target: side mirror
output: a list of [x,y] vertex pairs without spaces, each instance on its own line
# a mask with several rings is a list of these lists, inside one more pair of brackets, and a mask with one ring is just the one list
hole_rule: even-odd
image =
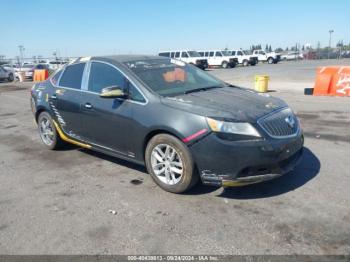
[[100,94],[100,97],[105,98],[126,98],[126,95],[120,87],[116,86],[113,86],[109,87],[103,88]]

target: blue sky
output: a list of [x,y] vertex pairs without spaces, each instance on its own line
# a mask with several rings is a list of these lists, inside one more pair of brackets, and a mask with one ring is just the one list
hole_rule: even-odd
[[268,0],[264,1],[254,0],[245,1],[225,0],[142,0],[35,0],[29,1],[12,0],[1,2],[0,20],[2,24],[0,40],[0,55],[5,55],[10,58],[18,55],[18,45],[22,44],[25,48],[25,56],[39,55],[50,56],[56,49],[63,56],[97,55],[119,53],[145,53],[150,54],[169,49],[183,49],[234,48],[248,48],[252,44],[271,44],[273,48],[291,46],[298,42],[302,44],[309,43],[316,47],[318,41],[324,46],[328,45],[328,29],[334,29],[333,44],[339,40],[344,40],[344,44],[350,42],[350,0],[332,1],[286,1]]

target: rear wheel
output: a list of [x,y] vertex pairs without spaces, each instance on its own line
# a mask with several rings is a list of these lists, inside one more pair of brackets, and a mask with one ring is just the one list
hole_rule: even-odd
[[147,169],[152,178],[160,187],[166,191],[174,193],[182,193],[190,189],[198,180],[198,176],[194,170],[194,165],[192,157],[187,147],[178,139],[173,136],[166,134],[160,134],[153,137],[149,142],[146,148],[145,159]]
[[274,60],[271,56],[270,59],[269,57],[267,61],[268,63],[269,64],[273,64],[274,62]]
[[38,131],[41,139],[44,145],[49,149],[53,150],[61,148],[64,144],[64,143],[59,136],[55,127],[52,119],[50,115],[46,112],[41,112],[38,118]]
[[243,66],[245,66],[245,67],[249,65],[249,64],[248,60],[244,60],[243,62]]
[[14,80],[14,75],[11,73],[10,73],[8,78],[8,82],[13,82]]

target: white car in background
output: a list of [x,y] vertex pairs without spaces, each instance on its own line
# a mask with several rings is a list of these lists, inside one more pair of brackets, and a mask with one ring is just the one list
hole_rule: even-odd
[[54,61],[50,61],[46,63],[48,64],[50,69],[52,70],[56,70],[60,69],[66,65],[67,63],[67,61],[55,60]]
[[274,52],[268,52],[261,50],[254,50],[253,53],[254,56],[257,56],[259,61],[263,62],[267,62],[269,64],[276,64],[281,60],[281,56],[278,54]]
[[203,70],[204,70],[208,67],[208,63],[207,59],[203,58],[198,52],[191,50],[177,50],[175,51],[168,51],[160,52],[158,55],[160,56],[172,58],[182,61],[186,63],[194,65]]
[[14,73],[15,72],[11,71],[12,69],[11,67],[11,70],[7,70],[5,67],[1,66],[0,67],[0,79],[1,81],[6,80],[10,82],[14,81],[15,77]]
[[27,79],[33,79],[34,70],[35,66],[34,64],[24,64],[20,67],[15,68],[15,72],[18,74],[24,73],[23,74],[26,80]]
[[198,53],[203,57],[207,59],[208,61],[209,66],[219,66],[223,68],[234,68],[238,63],[238,59],[234,57],[228,55],[221,50],[207,50],[203,51],[198,51]]
[[291,52],[283,55],[281,55],[281,59],[284,60],[299,60],[304,59],[303,54],[298,52]]
[[238,59],[238,63],[244,66],[246,66],[250,65],[255,66],[258,62],[258,57],[256,56],[250,55],[246,53],[242,50],[233,50],[229,51],[222,51],[228,55],[232,56]]

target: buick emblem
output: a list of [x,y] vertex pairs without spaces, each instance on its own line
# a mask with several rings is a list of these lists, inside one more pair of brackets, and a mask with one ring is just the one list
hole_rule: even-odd
[[294,128],[295,124],[295,119],[291,116],[289,116],[285,118],[285,122],[287,123],[290,128]]

